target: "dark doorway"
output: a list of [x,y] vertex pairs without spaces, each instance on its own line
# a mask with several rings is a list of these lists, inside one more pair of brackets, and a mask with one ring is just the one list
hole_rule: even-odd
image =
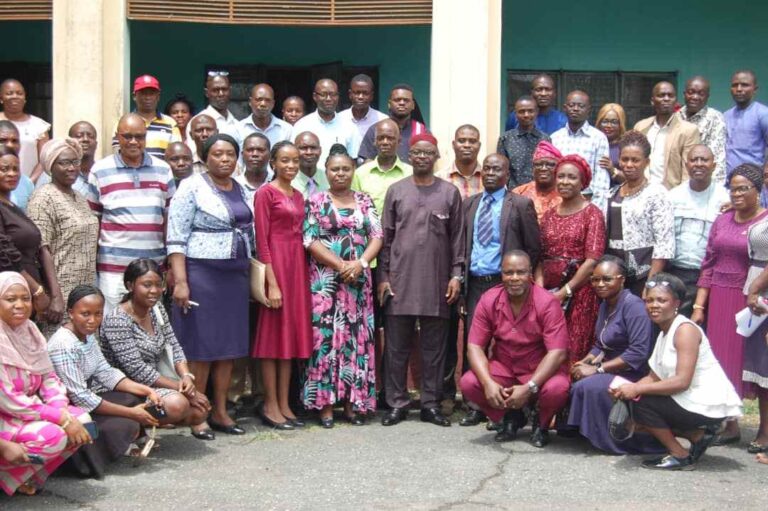
[[[274,115],[281,117],[282,101],[290,96],[298,96],[305,100],[308,114],[316,108],[311,98],[315,82],[322,78],[332,78],[338,83],[340,95],[339,110],[347,109],[350,105],[347,92],[350,79],[360,73],[369,74],[377,88],[379,81],[379,66],[344,66],[342,62],[332,62],[303,67],[293,66],[239,65],[208,65],[205,70],[229,70],[232,89],[230,110],[237,118],[241,119],[251,114],[248,100],[252,86],[258,83],[268,83],[275,91],[275,102]],[[375,94],[372,107],[379,109],[379,94]]]
[[26,94],[25,112],[39,117],[52,123],[52,76],[51,65],[46,63],[15,62],[0,62],[0,82],[10,78],[14,78],[23,84]]

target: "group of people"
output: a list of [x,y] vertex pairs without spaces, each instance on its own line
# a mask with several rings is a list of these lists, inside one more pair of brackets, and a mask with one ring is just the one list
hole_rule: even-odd
[[[661,81],[650,94],[655,114],[629,130],[620,104],[603,105],[592,128],[590,96],[582,90],[568,92],[564,113],[556,109],[554,81],[544,74],[533,79],[531,95],[519,98],[495,151],[479,161],[481,132],[470,124],[457,127],[452,144],[455,159],[438,170],[438,142],[416,115],[413,88],[399,83],[390,92],[387,115],[372,108],[374,84],[365,74],[352,77],[348,92],[352,107],[337,113],[340,87],[330,78],[317,81],[312,95],[318,109],[304,116],[304,102],[292,96],[283,103],[283,120],[274,115],[275,93],[267,83],[251,89],[251,116],[238,121],[228,110],[231,89],[227,71],[210,71],[206,77],[207,107],[199,113],[179,94],[159,113],[160,83],[147,74],[134,81],[135,111],[120,118],[112,138],[113,154],[97,160],[97,131],[85,120],[72,125],[66,138],[47,139],[50,125],[24,112],[25,88],[15,79],[0,83],[0,425],[0,484],[6,493],[34,493],[49,474],[64,462],[82,474],[100,477],[107,463],[122,455],[145,456],[158,426],[186,425],[199,440],[215,440],[216,433],[243,435],[228,405],[248,394],[264,394],[256,409],[263,423],[280,431],[305,427],[307,415],[296,407],[316,411],[320,426],[334,428],[334,407],[351,425],[364,426],[378,407],[387,408],[380,421],[390,427],[406,419],[410,405],[408,367],[419,380],[421,421],[450,427],[440,403],[456,399],[457,379],[466,409],[462,427],[488,421],[497,442],[511,441],[530,421],[532,445],[544,447],[553,428],[563,435],[578,433],[605,452],[660,454],[643,466],[672,470],[692,469],[710,444],[738,442],[742,396],[758,397],[761,423],[749,450],[765,463],[768,450],[768,321],[746,340],[736,332],[735,313],[747,306],[756,317],[766,314],[768,231],[763,171],[768,129],[768,108],[754,100],[756,77],[747,70],[733,74],[731,89],[736,105],[724,115],[707,106],[709,83],[700,76],[686,82],[684,107],[677,109],[674,85]],[[266,299],[250,300],[252,259],[264,265]],[[632,425],[608,420],[616,403],[628,403]],[[421,364],[409,360],[418,350]]]

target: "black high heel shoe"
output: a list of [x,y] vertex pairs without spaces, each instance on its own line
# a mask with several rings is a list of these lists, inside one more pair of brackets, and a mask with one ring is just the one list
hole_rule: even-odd
[[279,423],[274,422],[265,415],[264,410],[264,406],[263,401],[257,408],[258,413],[261,421],[264,425],[271,427],[278,430],[294,430],[295,428],[293,424],[287,421]]

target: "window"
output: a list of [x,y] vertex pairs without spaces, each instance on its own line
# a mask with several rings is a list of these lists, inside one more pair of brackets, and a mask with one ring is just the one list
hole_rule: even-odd
[[599,108],[606,103],[618,103],[623,106],[627,115],[628,129],[641,119],[653,115],[653,110],[650,101],[653,86],[660,81],[668,81],[677,86],[677,71],[641,72],[608,72],[545,70],[507,70],[507,102],[508,112],[513,110],[515,100],[522,95],[530,95],[530,83],[535,76],[542,73],[550,75],[555,81],[557,92],[557,107],[561,109],[569,90],[582,89],[590,95],[592,106],[590,121],[593,125]]

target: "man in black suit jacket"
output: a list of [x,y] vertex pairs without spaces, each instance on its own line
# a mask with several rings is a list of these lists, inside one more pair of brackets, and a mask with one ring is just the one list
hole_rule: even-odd
[[[476,306],[483,293],[501,282],[501,256],[514,249],[526,252],[535,268],[541,253],[541,241],[536,212],[532,200],[505,189],[509,176],[509,162],[505,156],[498,154],[489,154],[483,161],[481,175],[484,191],[466,199],[463,204],[466,230],[465,273],[464,291],[466,315],[464,334],[464,356],[463,373],[468,369],[466,354],[466,342]],[[470,410],[460,424],[466,426],[475,425],[485,419],[483,413],[468,403]]]

